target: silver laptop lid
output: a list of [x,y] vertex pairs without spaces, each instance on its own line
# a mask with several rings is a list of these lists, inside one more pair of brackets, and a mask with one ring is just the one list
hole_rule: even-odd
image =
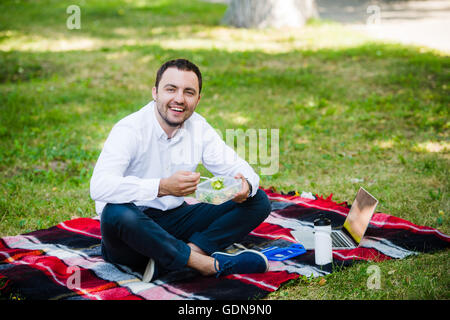
[[370,221],[379,201],[370,194],[363,188],[361,186],[357,194],[345,221],[343,226],[348,233],[349,233],[358,245],[360,243],[366,231]]

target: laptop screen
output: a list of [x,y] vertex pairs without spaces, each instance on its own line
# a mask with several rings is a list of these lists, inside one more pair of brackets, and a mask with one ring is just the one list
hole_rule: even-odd
[[376,199],[365,190],[361,187],[358,192],[356,196],[355,200],[351,207],[350,211],[344,223],[344,227],[358,244],[360,243],[365,233],[373,214],[378,203],[378,200]]

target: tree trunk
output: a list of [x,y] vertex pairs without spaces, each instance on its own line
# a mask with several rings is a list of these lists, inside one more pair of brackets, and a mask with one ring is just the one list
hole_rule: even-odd
[[302,27],[309,18],[318,17],[318,11],[314,0],[231,0],[223,20],[223,24],[244,28],[266,28],[270,27],[274,28],[287,27]]

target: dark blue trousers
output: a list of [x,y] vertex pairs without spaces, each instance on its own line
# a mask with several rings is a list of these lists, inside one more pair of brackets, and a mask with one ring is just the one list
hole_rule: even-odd
[[101,217],[102,251],[103,258],[109,262],[128,266],[142,273],[150,258],[154,259],[157,267],[161,270],[169,271],[177,270],[186,266],[190,253],[190,247],[186,244],[192,242],[209,255],[213,253],[224,249],[233,243],[238,242],[266,219],[271,210],[270,202],[263,190],[259,189],[256,194],[242,203],[236,203],[230,200],[220,205],[201,203],[189,205],[185,202],[179,207],[165,211],[151,208],[141,211],[134,203],[114,204],[106,204]]

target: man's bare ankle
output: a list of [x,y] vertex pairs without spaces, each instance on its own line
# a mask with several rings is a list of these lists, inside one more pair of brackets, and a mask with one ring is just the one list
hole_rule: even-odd
[[190,256],[188,260],[187,266],[192,268],[198,271],[204,276],[209,276],[214,275],[216,272],[215,266],[214,268],[215,259],[209,256],[199,253],[194,250],[192,250]]
[[203,250],[193,243],[189,243],[187,244],[191,249],[192,250],[196,252],[203,255],[207,255]]

